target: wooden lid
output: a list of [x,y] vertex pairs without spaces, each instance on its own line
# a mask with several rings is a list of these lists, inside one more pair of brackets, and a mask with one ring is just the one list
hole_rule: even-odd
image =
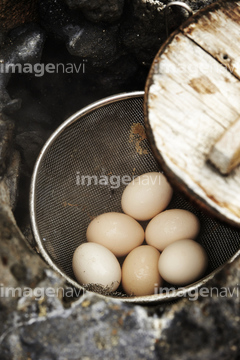
[[[162,47],[156,56],[151,68],[145,90],[145,116],[147,132],[155,155],[170,181],[181,190],[190,196],[193,200],[219,218],[240,227],[240,169],[239,165],[232,170],[234,160],[235,166],[239,163],[240,145],[240,15],[240,2],[224,0],[213,4],[197,13],[189,19],[174,33],[170,37]],[[223,175],[217,168],[224,172],[231,172],[227,175]]]

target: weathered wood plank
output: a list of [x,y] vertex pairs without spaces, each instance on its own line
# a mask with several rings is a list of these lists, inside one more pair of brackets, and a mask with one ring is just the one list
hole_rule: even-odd
[[[200,15],[196,21],[188,26],[182,26],[182,32],[191,39],[199,46],[215,58],[234,75],[240,80],[240,47],[235,45],[240,43],[240,2],[227,2],[220,2],[215,6],[223,5],[218,9],[213,6],[213,10],[202,16]],[[239,125],[230,126],[230,129],[226,130],[226,134],[223,134],[218,142],[213,146],[209,155],[209,159],[219,170],[223,174],[229,174],[240,162],[240,122]]]
[[208,157],[211,162],[219,169],[222,174],[229,174],[234,168],[240,164],[240,119],[238,119],[223,135],[214,145],[211,150]]
[[[239,10],[239,2],[235,3],[226,4],[226,11],[221,15],[219,9],[204,18],[197,21],[193,18],[193,31],[185,35],[180,31],[173,36],[156,57],[149,76],[145,96],[148,133],[155,143],[155,150],[162,165],[170,179],[203,206],[210,208],[214,214],[240,227],[240,167],[236,168],[229,176],[222,176],[207,160],[210,150],[227,129],[236,122],[240,113],[240,83],[237,77],[240,77],[236,63],[232,60],[234,76],[217,57],[227,53],[232,59],[236,56],[240,57],[240,46],[236,49],[236,40],[240,45],[240,26],[236,22]],[[218,35],[217,28],[212,26],[209,19],[214,19],[214,23],[220,23],[222,27],[219,31],[221,43],[215,39]],[[234,8],[234,15],[228,22],[226,13]],[[230,35],[221,36],[223,29],[223,23]],[[230,42],[232,27],[234,41]],[[201,30],[196,29],[199,22]],[[218,20],[222,15],[224,20]],[[192,33],[196,37],[192,40]],[[195,43],[199,41],[200,47]],[[206,28],[206,33],[202,34]],[[225,43],[229,47],[224,47]]]
[[197,17],[197,21],[192,23],[188,26],[182,26],[181,29],[186,36],[193,40],[207,52],[215,58],[232,73],[240,79],[240,2],[221,1],[222,6],[218,9],[214,9],[201,17]]

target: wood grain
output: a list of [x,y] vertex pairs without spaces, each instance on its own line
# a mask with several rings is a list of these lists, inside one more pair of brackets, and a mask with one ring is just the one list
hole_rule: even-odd
[[[201,205],[205,207],[220,218],[226,220],[232,224],[240,226],[240,167],[236,168],[229,176],[223,176],[207,161],[208,155],[213,146],[229,127],[235,123],[240,114],[240,69],[237,65],[240,58],[240,13],[239,2],[225,1],[212,6],[193,17],[170,38],[157,55],[151,69],[145,92],[145,105],[146,125],[148,134],[153,143],[155,153],[170,180]],[[225,66],[228,59],[232,67]],[[223,55],[228,55],[226,60]]]
[[240,164],[240,118],[234,124],[230,126],[227,130],[214,145],[209,153],[208,158],[219,170],[222,174],[227,175]]
[[240,78],[240,46],[239,48],[240,40],[240,1],[234,2],[225,1],[220,3],[222,5],[219,9],[215,9],[201,16],[197,17],[197,21],[190,24],[189,26],[181,28],[182,32],[199,46],[201,46],[204,50],[210,54],[231,72],[231,73]]

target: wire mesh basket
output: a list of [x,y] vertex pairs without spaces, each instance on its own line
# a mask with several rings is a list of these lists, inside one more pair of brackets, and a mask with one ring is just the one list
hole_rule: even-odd
[[[80,289],[84,288],[76,282],[72,269],[72,259],[74,251],[78,246],[86,241],[86,230],[89,223],[94,217],[103,213],[112,211],[121,212],[121,196],[125,186],[121,181],[123,176],[134,176],[153,171],[161,171],[152,153],[150,145],[144,133],[143,92],[135,92],[112,96],[94,103],[76,113],[64,122],[52,135],[43,148],[36,163],[32,179],[30,199],[31,221],[33,232],[39,251],[48,264],[65,278],[71,284]],[[239,231],[211,218],[176,192],[168,208],[177,208],[189,210],[199,218],[201,225],[201,231],[197,239],[207,251],[209,258],[209,266],[205,277],[199,281],[183,288],[141,297],[133,296],[127,296],[120,287],[117,292],[111,293],[106,292],[93,285],[88,288],[92,291],[97,292],[100,296],[117,298],[129,302],[144,303],[164,301],[182,296],[206,283],[227,262],[231,262],[239,252],[240,242]],[[113,179],[107,183],[101,184],[97,181],[103,176]],[[147,223],[142,223],[144,228]]]

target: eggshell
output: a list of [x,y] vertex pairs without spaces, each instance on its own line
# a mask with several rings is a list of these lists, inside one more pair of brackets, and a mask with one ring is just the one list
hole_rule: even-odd
[[124,261],[122,268],[122,285],[125,292],[129,295],[134,295],[138,296],[149,295],[154,294],[154,289],[155,287],[159,288],[162,284],[162,280],[158,270],[158,262],[160,254],[156,249],[152,247],[147,245],[143,245],[132,250],[128,255]]
[[207,268],[208,262],[208,258],[206,252],[202,246],[198,243],[192,240],[188,239],[179,240],[171,244],[164,249],[159,259],[158,265],[159,271],[163,279],[172,284],[177,285],[186,285],[190,284],[199,279],[203,275]]
[[74,253],[72,263],[73,271],[76,278],[79,283],[83,285],[90,284],[99,284],[105,287],[110,287],[109,291],[115,291],[118,287],[120,283],[121,279],[121,268],[119,263],[116,257],[108,249],[103,246],[99,244],[91,243],[84,243],[77,248]]
[[140,224],[135,220],[131,217],[125,214],[114,212],[108,212],[110,213],[105,213],[98,216],[90,223],[87,229],[86,236],[88,241],[101,244],[110,250],[118,257],[127,255],[131,250],[140,245],[141,245],[144,240],[144,231]]
[[166,208],[170,201],[172,196],[172,189],[168,182],[163,174],[156,172],[151,172],[142,175],[136,178],[127,186],[123,192],[121,202],[123,212],[129,215],[138,220],[148,220],[156,215]]
[[183,239],[195,239],[199,232],[200,228],[200,224],[198,219],[195,215],[188,211],[179,209],[174,209],[170,210],[167,210],[159,214],[152,219],[149,223],[146,229],[145,233],[145,237],[147,244],[155,247],[162,252],[165,248],[167,246],[175,241]]

